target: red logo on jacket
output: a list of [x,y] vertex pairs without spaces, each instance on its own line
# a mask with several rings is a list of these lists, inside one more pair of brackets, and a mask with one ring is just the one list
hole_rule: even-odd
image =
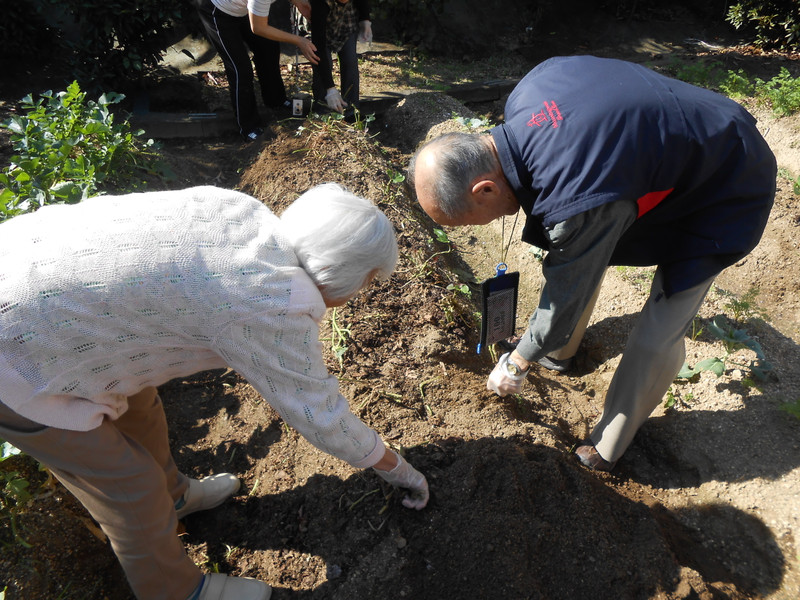
[[540,127],[547,122],[551,122],[553,128],[558,128],[558,121],[562,121],[563,118],[555,101],[550,102],[544,101],[544,109],[537,113],[532,113],[531,119],[527,123],[527,127]]

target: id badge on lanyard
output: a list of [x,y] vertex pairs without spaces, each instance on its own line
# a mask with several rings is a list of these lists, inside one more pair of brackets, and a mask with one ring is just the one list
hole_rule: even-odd
[[481,324],[480,340],[476,352],[480,354],[484,346],[490,345],[513,336],[515,331],[519,282],[519,272],[507,273],[507,264],[499,263],[496,267],[496,276],[483,281],[480,286],[482,295]]

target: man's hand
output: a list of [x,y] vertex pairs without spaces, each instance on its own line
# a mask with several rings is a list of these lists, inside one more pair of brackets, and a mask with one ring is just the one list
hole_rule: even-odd
[[347,103],[343,99],[339,91],[334,87],[328,89],[325,98],[326,103],[329,108],[338,112],[342,113],[347,106]]
[[521,393],[523,383],[528,373],[528,368],[516,374],[509,371],[509,361],[511,357],[511,353],[506,353],[501,356],[497,364],[490,375],[487,382],[487,389],[492,391],[501,396]]
[[407,508],[411,508],[419,510],[425,507],[429,498],[429,489],[425,476],[414,468],[404,459],[394,451],[387,449],[387,453],[393,454],[397,460],[397,465],[390,471],[385,471],[373,467],[373,470],[382,478],[393,486],[407,489],[409,492],[407,496],[402,500],[402,504]]
[[370,20],[364,20],[359,22],[359,30],[358,41],[366,43],[371,43],[373,38]]

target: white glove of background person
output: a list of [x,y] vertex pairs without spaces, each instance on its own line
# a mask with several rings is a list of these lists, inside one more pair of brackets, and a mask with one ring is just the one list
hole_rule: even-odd
[[327,92],[325,98],[326,103],[329,108],[338,112],[343,112],[347,104],[343,99],[339,91],[335,87],[331,87]]
[[429,498],[429,489],[425,476],[413,467],[397,453],[391,450],[386,449],[397,457],[398,463],[391,471],[384,471],[373,467],[373,470],[382,478],[393,486],[407,489],[410,493],[401,501],[404,507],[419,510],[425,507]]
[[371,26],[371,21],[367,20],[359,21],[359,30],[358,41],[366,43],[371,43],[373,38]]
[[518,375],[512,375],[508,370],[508,363],[511,352],[501,355],[497,364],[489,376],[487,383],[487,389],[493,391],[500,396],[505,396],[511,394],[517,394],[521,393],[523,383],[527,375],[527,371]]

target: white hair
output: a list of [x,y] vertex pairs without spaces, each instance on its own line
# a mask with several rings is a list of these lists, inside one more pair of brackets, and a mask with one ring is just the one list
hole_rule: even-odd
[[394,228],[389,220],[372,202],[354,195],[335,183],[328,183],[314,187],[297,198],[280,216],[282,231],[292,246],[301,264],[327,299],[343,300],[353,297],[367,282],[367,277],[373,273],[380,278],[388,278],[395,269],[399,256]]

